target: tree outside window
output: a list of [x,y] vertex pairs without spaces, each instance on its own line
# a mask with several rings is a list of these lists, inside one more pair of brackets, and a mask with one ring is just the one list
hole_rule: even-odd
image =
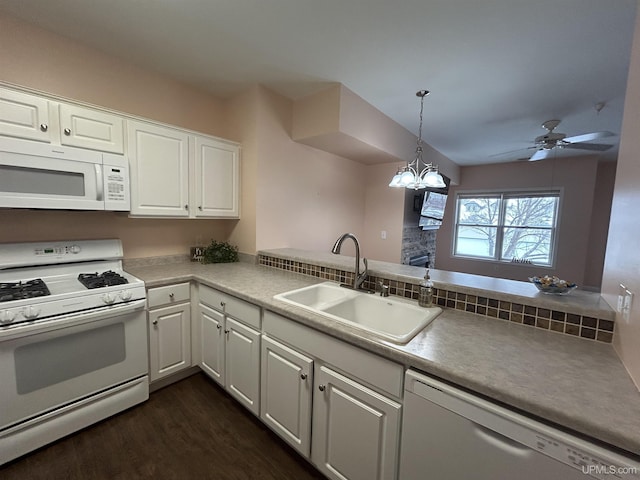
[[553,263],[553,248],[555,239],[559,198],[559,191],[521,193],[458,194],[456,220],[453,252],[455,256],[481,258],[502,261],[522,261],[549,266]]

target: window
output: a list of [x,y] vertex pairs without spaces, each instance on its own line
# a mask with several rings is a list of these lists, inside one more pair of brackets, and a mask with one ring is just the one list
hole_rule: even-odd
[[454,256],[478,258],[500,261],[516,261],[551,266],[553,262],[558,207],[560,195],[560,191],[546,191],[546,192],[467,194],[461,193],[457,195],[456,204],[457,208],[453,252]]

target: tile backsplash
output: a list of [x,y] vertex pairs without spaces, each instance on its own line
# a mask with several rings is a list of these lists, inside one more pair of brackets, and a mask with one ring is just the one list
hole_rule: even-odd
[[[527,325],[533,327],[605,343],[612,343],[615,322],[610,320],[591,317],[569,312],[501,300],[487,296],[474,295],[435,287],[434,301],[439,306],[463,311],[501,320]],[[279,258],[259,253],[257,260],[257,264],[342,283],[352,283],[354,273],[337,268],[318,265],[296,260]],[[389,286],[389,294],[417,300],[419,293],[419,284],[369,276],[363,286],[372,290],[381,282]]]

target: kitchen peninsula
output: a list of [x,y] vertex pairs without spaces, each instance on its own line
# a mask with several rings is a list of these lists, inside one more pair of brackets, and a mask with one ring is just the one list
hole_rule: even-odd
[[[258,259],[231,264],[204,265],[186,262],[163,264],[162,260],[128,261],[127,268],[152,288],[182,282],[194,282],[214,288],[282,316],[407,367],[414,368],[546,421],[637,455],[640,455],[640,395],[610,344],[538,327],[534,328],[511,321],[492,318],[445,305],[441,315],[405,345],[397,345],[377,339],[360,331],[273,299],[274,295],[323,281],[340,271],[352,269],[352,259],[328,254],[285,249],[258,252]],[[603,333],[613,317],[611,309],[594,294],[586,292],[558,299],[526,291],[527,286],[535,291],[533,285],[519,285],[512,281],[512,289],[495,293],[499,301],[519,305],[527,298],[528,306],[553,312],[561,305],[583,319],[597,318],[603,322]],[[424,269],[374,262],[370,262],[370,275],[406,284],[417,284]],[[432,276],[437,289],[453,289],[458,276],[451,273],[434,271]],[[458,288],[473,290],[477,303],[481,297],[478,287],[466,284]]]

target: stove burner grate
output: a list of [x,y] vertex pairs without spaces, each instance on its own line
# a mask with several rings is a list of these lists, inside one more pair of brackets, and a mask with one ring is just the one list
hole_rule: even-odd
[[86,288],[91,289],[99,288],[117,285],[127,284],[128,280],[118,273],[109,270],[104,272],[101,274],[96,273],[84,274],[79,274],[78,279]]
[[22,281],[16,282],[0,283],[0,302],[18,300],[50,295],[50,291],[42,279],[35,279],[23,282]]

